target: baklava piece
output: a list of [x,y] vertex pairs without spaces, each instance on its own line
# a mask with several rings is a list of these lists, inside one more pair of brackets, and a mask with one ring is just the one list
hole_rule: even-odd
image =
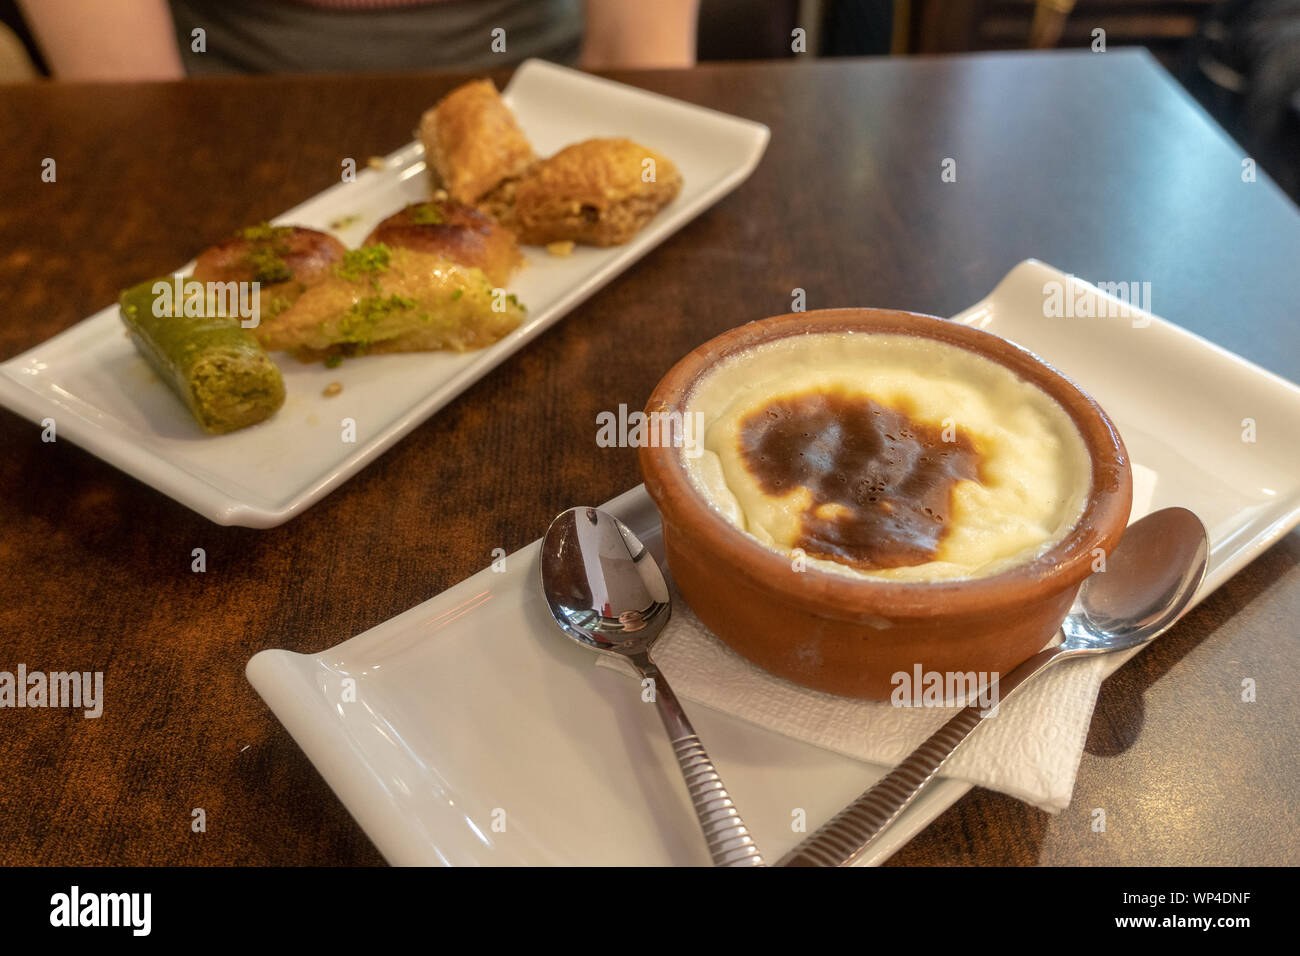
[[532,147],[490,80],[479,80],[458,87],[422,116],[419,129],[420,138],[425,148],[427,164],[435,179],[454,200],[472,205],[504,180],[521,175],[535,159]]
[[169,292],[177,283],[173,276],[147,281],[121,293],[120,316],[135,346],[159,377],[170,387],[205,431],[218,435],[258,423],[274,414],[285,402],[285,390],[281,374],[252,333],[208,299],[197,310],[175,300]]
[[328,275],[332,267],[342,259],[347,250],[339,240],[324,232],[297,226],[273,226],[264,223],[239,231],[233,236],[205,250],[198,256],[192,277],[199,282],[259,282],[259,316],[263,323],[272,320],[285,309],[308,287]]
[[309,288],[277,319],[263,341],[267,348],[289,350],[306,361],[341,356],[448,349],[466,351],[488,346],[519,326],[525,311],[515,296],[494,285],[480,268],[458,264],[438,255],[377,244],[349,252],[328,278]]
[[409,205],[381,222],[364,241],[363,246],[383,244],[391,248],[403,248],[441,256],[463,265],[480,268],[496,286],[505,286],[514,270],[523,262],[514,234],[474,208],[449,200],[432,200]]
[[625,138],[587,140],[568,147],[549,158],[541,161],[525,176],[500,188],[482,207],[515,232],[521,242],[535,246],[568,240],[602,247],[626,243],[680,192],[682,179],[674,164],[663,155]]

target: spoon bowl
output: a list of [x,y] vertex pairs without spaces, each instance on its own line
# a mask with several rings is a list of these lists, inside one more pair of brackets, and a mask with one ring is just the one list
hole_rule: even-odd
[[1154,639],[1178,618],[1203,579],[1208,562],[1209,542],[1201,520],[1188,509],[1173,507],[1153,512],[1129,527],[1101,570],[1084,581],[1071,611],[1061,626],[1065,638],[1059,649],[1067,655],[1106,653],[1138,647]]
[[571,508],[554,519],[543,542],[541,572],[543,592],[553,616],[563,632],[576,641],[593,649],[630,656],[646,652],[663,630],[671,614],[671,602],[665,580],[653,556],[624,524],[595,508]]
[[629,529],[610,514],[588,506],[566,510],[553,521],[542,542],[540,573],[542,590],[556,624],[570,638],[599,652],[619,654],[641,673],[640,699],[653,702],[670,739],[715,866],[763,866],[761,855],[679,701],[649,654],[671,616],[671,600],[667,585],[655,559]]

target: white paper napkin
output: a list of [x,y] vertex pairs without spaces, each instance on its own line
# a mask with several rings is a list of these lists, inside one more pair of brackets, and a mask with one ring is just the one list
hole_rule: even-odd
[[[888,767],[898,763],[957,711],[946,707],[898,708],[887,702],[860,701],[805,689],[773,676],[739,656],[709,632],[675,591],[672,619],[654,649],[654,658],[678,696],[754,723],[759,726],[860,760]],[[942,775],[1003,792],[1054,813],[1068,806],[1104,668],[1101,657],[1059,663],[1000,704],[995,715],[986,718],[944,766]],[[633,675],[631,667],[618,657],[601,654],[597,664]]]

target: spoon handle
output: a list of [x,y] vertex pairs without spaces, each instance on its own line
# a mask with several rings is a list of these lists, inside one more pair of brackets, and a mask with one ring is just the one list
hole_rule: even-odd
[[764,862],[756,845],[699,738],[663,674],[646,654],[630,658],[644,677],[653,681],[655,702],[661,719],[668,733],[714,864],[718,866],[763,866]]
[[[963,708],[889,773],[833,818],[778,861],[777,866],[844,866],[856,860],[920,793],[956,749],[981,722],[984,708],[972,705]],[[1057,648],[1047,648],[998,681],[998,695],[993,710],[1020,685],[1065,655]]]

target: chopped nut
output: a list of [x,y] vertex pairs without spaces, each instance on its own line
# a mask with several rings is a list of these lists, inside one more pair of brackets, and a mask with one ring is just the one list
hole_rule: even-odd
[[445,189],[440,188],[435,190],[432,195],[432,199],[439,202],[446,201],[449,197],[449,195]]
[[547,243],[545,247],[548,253],[554,256],[561,257],[568,257],[572,252],[575,245],[574,241],[570,240],[560,240]]
[[341,393],[343,387],[340,382],[335,381],[326,386],[322,394],[326,397],[332,397]]

